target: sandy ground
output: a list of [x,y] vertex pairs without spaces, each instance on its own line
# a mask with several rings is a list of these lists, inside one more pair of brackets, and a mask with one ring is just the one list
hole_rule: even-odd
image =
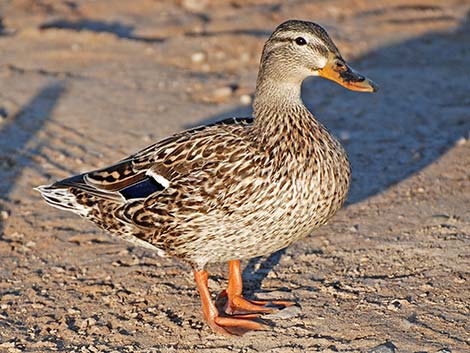
[[[368,1],[188,1],[17,1],[0,1],[0,352],[9,352],[379,352],[470,352],[470,335],[470,25],[468,1]],[[216,336],[203,322],[192,274],[186,265],[112,238],[75,216],[46,206],[31,188],[73,174],[107,165],[175,131],[223,117],[249,114],[261,47],[275,26],[288,18],[312,19],[324,25],[351,64],[381,85],[381,91],[375,95],[359,94],[317,79],[304,82],[304,99],[310,108],[343,142],[353,162],[354,181],[348,204],[331,222],[303,241],[269,257],[243,262],[247,294],[258,298],[273,297],[298,300],[303,309],[296,317],[271,319],[272,329],[233,339]],[[225,287],[226,265],[210,266],[210,286],[214,294]]]

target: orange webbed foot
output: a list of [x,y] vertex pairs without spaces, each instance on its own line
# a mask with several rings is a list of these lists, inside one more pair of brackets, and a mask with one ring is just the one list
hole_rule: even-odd
[[297,303],[286,301],[271,301],[251,300],[245,299],[242,295],[242,279],[239,260],[233,260],[229,262],[229,282],[226,290],[222,291],[218,298],[222,300],[225,299],[224,311],[227,316],[220,315],[218,310],[210,295],[208,287],[208,275],[206,271],[202,270],[200,271],[194,270],[194,274],[202,302],[203,315],[208,324],[214,332],[226,335],[242,335],[248,331],[265,329],[267,326],[258,319],[263,315],[272,314],[287,307],[295,305]]
[[242,294],[243,285],[241,269],[239,260],[229,261],[229,279],[227,289],[223,291],[219,296],[221,298],[226,297],[227,299],[224,310],[226,314],[232,315],[235,314],[258,314],[258,316],[265,314],[270,314],[295,304],[294,302],[282,301],[266,301],[245,299]]
[[235,335],[240,336],[249,331],[265,329],[266,325],[260,322],[252,320],[251,319],[257,318],[257,315],[249,314],[243,315],[223,316],[219,315],[219,312],[211,298],[208,287],[208,275],[206,271],[196,271],[195,269],[194,274],[195,278],[201,298],[204,317],[208,324],[214,332],[225,335]]
[[286,308],[297,304],[294,302],[287,301],[269,300],[265,301],[257,300],[252,300],[244,298],[241,294],[234,293],[228,294],[226,289],[220,293],[218,298],[221,299],[226,298],[226,302],[224,306],[224,310],[226,314],[231,315],[243,314],[247,314],[254,315],[251,317],[258,317],[264,314],[270,314]]

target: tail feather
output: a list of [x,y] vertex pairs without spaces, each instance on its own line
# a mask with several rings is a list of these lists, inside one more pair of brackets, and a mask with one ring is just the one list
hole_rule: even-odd
[[[97,222],[99,220],[90,213],[91,209],[77,202],[76,197],[70,190],[69,187],[59,186],[61,182],[59,182],[54,184],[35,187],[34,189],[41,193],[41,195],[48,204],[59,209],[75,213],[93,222],[102,228],[108,230],[103,223]],[[156,251],[159,256],[166,256],[165,252],[156,246],[133,235],[134,229],[133,225],[121,223],[122,228],[120,234],[119,234],[121,238],[134,244]]]
[[69,188],[57,187],[54,184],[50,185],[44,185],[33,188],[42,194],[41,195],[46,202],[52,206],[62,210],[69,211],[76,213],[85,218],[89,214],[89,209],[78,203],[74,194],[67,189]]

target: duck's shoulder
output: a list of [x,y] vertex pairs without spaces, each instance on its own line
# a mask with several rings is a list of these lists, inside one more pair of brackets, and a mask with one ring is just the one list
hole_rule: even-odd
[[238,145],[247,143],[248,128],[252,126],[254,118],[228,118],[210,124],[199,126],[179,132],[163,139],[145,148],[129,157],[135,164],[160,161],[170,164],[177,161],[179,156],[185,156],[186,160],[191,161],[200,157],[206,158],[215,153],[222,153],[227,152],[238,144]]

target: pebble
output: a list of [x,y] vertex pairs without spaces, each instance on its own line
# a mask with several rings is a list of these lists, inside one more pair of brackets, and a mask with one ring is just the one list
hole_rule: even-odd
[[292,305],[292,306],[287,307],[278,311],[274,313],[263,316],[263,318],[272,319],[289,319],[298,316],[302,311],[301,307],[296,305]]
[[32,241],[27,241],[25,244],[26,247],[31,248],[36,246],[36,242]]
[[232,95],[233,91],[233,89],[229,86],[225,86],[215,89],[212,93],[213,99],[219,102],[219,101],[223,101],[227,99]]
[[22,351],[21,349],[17,348],[9,348],[8,351],[8,353],[21,353]]
[[208,281],[208,286],[212,288],[215,288],[219,286],[221,284],[219,283],[213,279],[211,278],[209,278]]
[[80,329],[85,330],[88,328],[92,327],[97,323],[95,319],[93,318],[88,318],[86,319],[81,321],[78,326]]
[[58,273],[65,273],[65,269],[62,267],[57,266],[53,266],[52,268],[51,266],[51,270],[52,270]]
[[16,232],[14,232],[10,234],[7,234],[5,231],[4,236],[4,238],[14,241],[19,242],[25,237],[24,234]]
[[191,61],[194,63],[199,63],[203,62],[206,58],[206,54],[202,52],[196,52],[191,55]]
[[462,137],[458,139],[456,143],[457,146],[462,146],[466,144],[469,140],[467,138],[463,137]]
[[3,220],[7,220],[9,217],[10,216],[8,211],[2,210],[0,213],[1,219]]
[[92,345],[88,347],[91,352],[95,353],[99,353],[100,351],[98,348]]
[[252,99],[250,95],[246,94],[244,94],[240,96],[240,103],[244,105],[250,105],[252,103]]
[[397,347],[391,342],[388,342],[381,344],[369,350],[368,353],[394,353],[397,351]]
[[293,292],[273,290],[275,291],[260,292],[255,295],[261,300],[290,300],[294,299]]
[[76,315],[81,313],[81,311],[77,309],[73,308],[69,308],[67,311],[68,314],[71,315]]
[[183,0],[181,4],[183,8],[190,11],[197,12],[201,12],[205,10],[208,4],[208,0]]
[[354,232],[352,233],[357,233],[359,229],[359,226],[358,225],[354,225],[350,227],[349,226],[349,231]]
[[71,50],[73,51],[77,51],[81,50],[81,45],[77,43],[73,43],[70,47]]
[[346,130],[342,130],[341,132],[340,130],[338,137],[339,135],[340,140],[345,143],[349,142],[351,139],[351,134],[350,132]]

